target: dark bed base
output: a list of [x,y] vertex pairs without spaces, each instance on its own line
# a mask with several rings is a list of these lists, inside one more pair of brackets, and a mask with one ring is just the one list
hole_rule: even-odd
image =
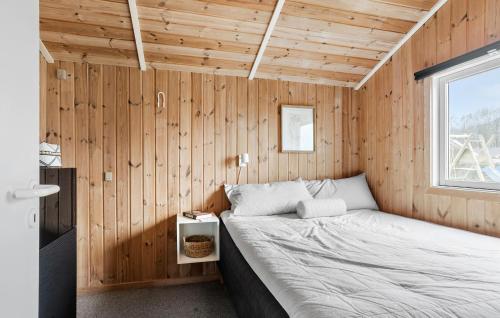
[[220,226],[220,260],[218,263],[219,269],[223,277],[224,283],[229,293],[232,303],[233,303],[240,318],[269,317],[289,317],[283,308],[251,268],[244,258],[232,239],[224,224],[221,219]]

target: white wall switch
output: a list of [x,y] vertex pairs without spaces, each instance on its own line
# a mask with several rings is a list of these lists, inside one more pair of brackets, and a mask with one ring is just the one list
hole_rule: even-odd
[[57,78],[60,80],[67,80],[68,76],[67,75],[67,71],[63,69],[57,69]]
[[111,171],[106,171],[104,175],[104,178],[106,182],[110,182],[113,181],[113,175]]

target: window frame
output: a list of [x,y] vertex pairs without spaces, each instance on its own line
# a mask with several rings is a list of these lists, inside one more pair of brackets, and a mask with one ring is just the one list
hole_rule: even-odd
[[461,188],[466,189],[493,191],[500,191],[500,183],[476,181],[458,181],[449,179],[449,118],[448,95],[448,87],[450,82],[465,78],[497,68],[500,68],[500,54],[489,54],[482,57],[460,64],[438,73],[432,76],[432,103],[431,117],[432,141],[432,156],[431,160],[432,164],[432,186]]

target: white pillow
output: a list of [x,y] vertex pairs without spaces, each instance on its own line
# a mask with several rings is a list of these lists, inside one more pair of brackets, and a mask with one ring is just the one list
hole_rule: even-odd
[[303,218],[311,218],[322,217],[337,216],[342,215],[347,213],[347,209],[345,201],[341,199],[312,199],[310,200],[304,200],[299,202],[297,206],[297,213],[299,217]]
[[277,182],[265,184],[225,185],[225,191],[228,198],[232,205],[232,209],[235,215],[248,216],[269,215],[296,212],[297,203],[302,200],[312,199],[311,195],[306,188],[302,180],[293,181]]
[[333,179],[326,179],[322,180],[304,180],[306,187],[312,196],[316,199],[325,199],[333,197],[337,191],[337,188]]
[[336,198],[344,199],[348,210],[367,209],[378,210],[378,206],[371,192],[367,183],[365,173],[360,174],[360,175],[348,178],[335,180],[330,179],[320,180],[304,181],[308,190],[315,199]]

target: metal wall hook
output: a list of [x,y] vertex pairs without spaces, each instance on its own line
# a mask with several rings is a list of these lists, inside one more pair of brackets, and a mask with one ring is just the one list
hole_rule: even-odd
[[[165,94],[161,91],[157,93],[157,108],[161,108],[165,108]],[[160,96],[162,101],[161,107],[160,106]]]

